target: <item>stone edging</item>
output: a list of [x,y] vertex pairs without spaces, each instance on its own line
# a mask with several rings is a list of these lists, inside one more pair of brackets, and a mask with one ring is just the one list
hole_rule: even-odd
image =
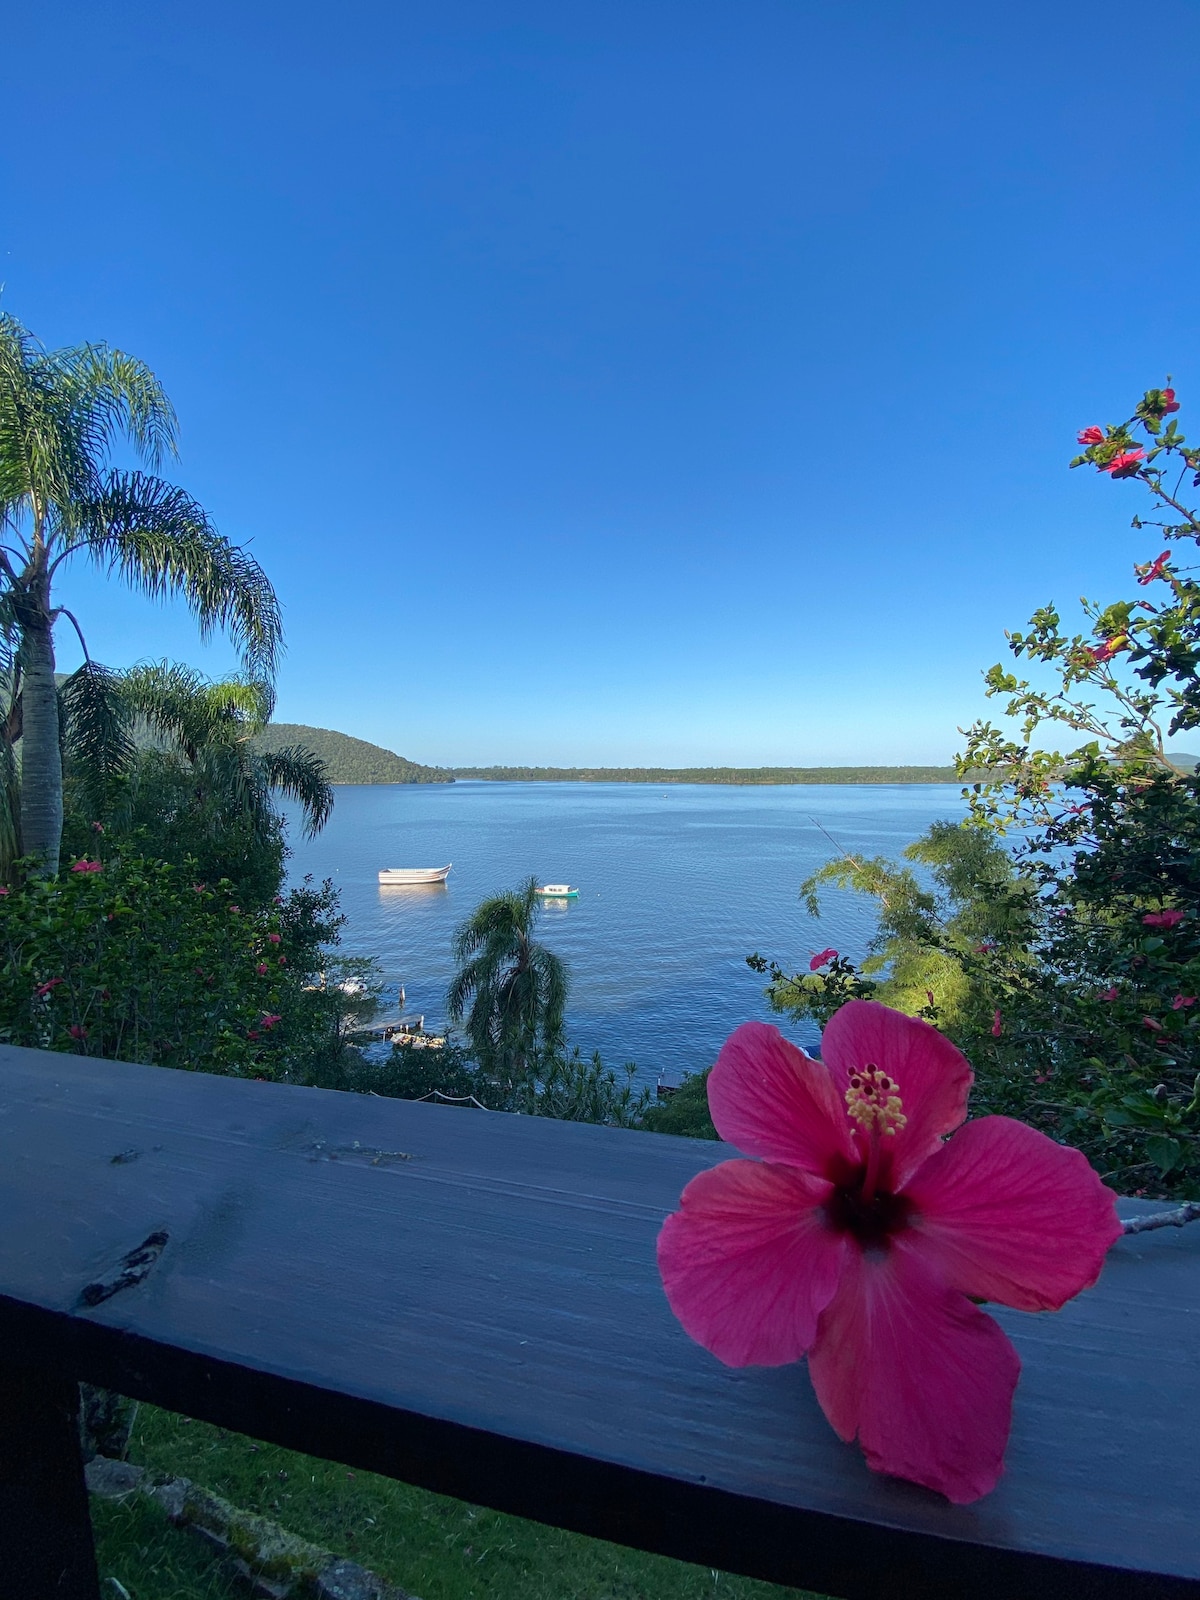
[[174,1525],[190,1529],[218,1552],[233,1575],[244,1581],[259,1600],[416,1600],[410,1595],[352,1561],[341,1558],[290,1533],[267,1519],[238,1509],[220,1497],[185,1478],[160,1479],[134,1464],[97,1456],[85,1468],[88,1490],[99,1498],[119,1501],[137,1493],[154,1501]]

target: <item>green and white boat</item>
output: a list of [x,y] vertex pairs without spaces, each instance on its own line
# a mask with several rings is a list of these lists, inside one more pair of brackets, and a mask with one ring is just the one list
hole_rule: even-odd
[[547,884],[536,889],[535,893],[540,897],[558,899],[574,899],[579,897],[579,890],[566,884]]

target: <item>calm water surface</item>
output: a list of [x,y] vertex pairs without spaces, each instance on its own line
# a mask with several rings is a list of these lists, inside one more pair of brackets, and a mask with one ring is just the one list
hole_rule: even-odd
[[[827,944],[860,958],[875,928],[872,904],[853,895],[828,895],[820,922],[809,919],[796,893],[803,878],[836,852],[824,830],[846,851],[895,856],[936,819],[961,817],[964,807],[955,785],[725,787],[704,785],[458,783],[451,785],[338,787],[333,818],[319,838],[306,842],[293,825],[292,877],[331,877],[342,893],[345,951],[376,957],[389,981],[406,986],[407,1010],[424,1012],[429,1029],[444,1024],[452,931],[483,897],[533,874],[542,882],[568,882],[581,890],[578,901],[546,905],[538,936],[566,960],[571,973],[568,1036],[587,1053],[598,1048],[609,1063],[636,1060],[642,1077],[704,1068],[735,1025],[749,1018],[773,1019],[745,956],[756,950],[794,970]],[[451,861],[454,869],[445,888],[380,888],[375,875],[382,866],[441,866]],[[792,1030],[799,1043],[816,1036],[802,1027]]]

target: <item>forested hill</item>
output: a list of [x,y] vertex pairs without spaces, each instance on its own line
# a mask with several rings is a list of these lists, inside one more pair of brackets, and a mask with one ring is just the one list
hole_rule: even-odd
[[453,775],[447,771],[414,763],[380,746],[336,731],[304,725],[273,722],[254,738],[252,747],[264,751],[299,744],[311,750],[325,762],[330,782],[336,784],[380,784],[453,782]]
[[796,768],[782,767],[741,768],[721,767],[685,769],[639,768],[484,767],[450,769],[455,778],[510,782],[614,782],[668,784],[677,783],[763,785],[800,784],[891,784],[946,783],[957,781],[953,766],[865,766]]

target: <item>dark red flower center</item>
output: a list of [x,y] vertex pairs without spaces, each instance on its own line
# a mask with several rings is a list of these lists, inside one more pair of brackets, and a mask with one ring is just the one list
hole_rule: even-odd
[[906,1228],[913,1208],[906,1196],[879,1188],[868,1198],[865,1187],[867,1168],[865,1163],[856,1170],[851,1168],[834,1179],[834,1188],[825,1203],[825,1212],[829,1225],[835,1232],[849,1232],[862,1249],[881,1251],[887,1248],[890,1237]]

